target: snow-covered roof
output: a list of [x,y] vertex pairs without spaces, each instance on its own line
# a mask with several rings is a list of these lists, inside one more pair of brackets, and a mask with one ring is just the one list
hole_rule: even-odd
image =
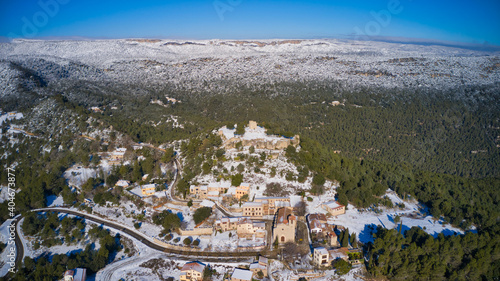
[[219,183],[220,187],[227,188],[231,187],[231,182],[221,182]]
[[229,187],[227,191],[227,194],[234,194],[232,195],[236,194],[236,189],[238,188],[234,187]]
[[156,186],[156,184],[147,184],[140,187],[143,189],[150,188],[155,188]]
[[200,204],[201,206],[208,207],[212,208],[215,204],[215,203],[209,200],[203,200]]
[[325,214],[309,214],[308,216],[308,220],[311,222],[315,220],[324,221],[325,221],[326,223],[327,219]]
[[310,228],[311,230],[316,229],[322,229],[324,228],[322,223],[321,223],[317,220],[313,220],[310,224]]
[[288,200],[291,198],[287,197],[256,197],[255,200],[263,200],[278,199],[288,199]]
[[323,203],[323,205],[328,207],[332,209],[338,208],[339,207],[343,207],[343,205],[341,205],[336,201],[328,201],[330,202]]
[[276,201],[275,203],[275,207],[279,208],[282,207],[290,207],[290,202],[286,201]]
[[243,218],[241,218],[238,223],[239,225],[244,224],[253,224],[252,220],[248,219],[250,218],[245,217]]
[[194,262],[189,262],[184,265],[181,270],[182,271],[194,270],[198,272],[203,273],[203,271],[206,265],[198,261],[192,261]]
[[259,263],[264,264],[268,264],[268,258],[263,256],[259,256]]
[[250,270],[255,269],[259,269],[263,270],[266,269],[266,266],[262,265],[257,262],[250,264]]
[[265,222],[254,222],[253,225],[255,227],[260,227],[265,228]]
[[219,191],[211,191],[206,194],[209,196],[213,196],[218,197],[219,195]]
[[249,207],[257,207],[262,206],[262,202],[245,202],[242,206],[242,208]]
[[318,252],[323,255],[328,255],[329,253],[327,249],[323,247],[316,247],[318,248],[314,248],[314,251],[315,253]]
[[248,270],[245,270],[237,268],[233,271],[232,278],[236,278],[242,280],[246,280],[251,281],[252,279],[253,274],[252,272]]
[[245,217],[223,217],[219,220],[216,220],[216,224],[219,224],[223,222],[233,223],[238,222]]
[[128,186],[130,182],[125,180],[118,180],[115,185],[118,186],[126,187]]
[[345,247],[342,248],[334,249],[328,251],[331,256],[332,259],[334,260],[340,258],[345,258],[347,257],[348,249]]
[[75,271],[75,273],[73,277],[73,281],[85,281],[86,277],[86,268],[76,268]]

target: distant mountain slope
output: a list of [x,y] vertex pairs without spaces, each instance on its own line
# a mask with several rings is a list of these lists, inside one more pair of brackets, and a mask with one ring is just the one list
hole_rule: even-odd
[[[354,158],[366,157],[374,160],[393,163],[408,163],[418,169],[468,176],[498,176],[500,139],[499,134],[500,53],[476,51],[450,47],[378,42],[338,40],[269,40],[247,41],[215,40],[195,41],[175,40],[123,40],[55,41],[16,40],[11,43],[0,43],[0,103],[3,111],[16,110],[34,111],[46,108],[41,115],[56,119],[59,112],[50,115],[44,101],[51,96],[64,97],[70,108],[78,108],[80,114],[89,114],[91,107],[99,107],[94,116],[138,141],[157,143],[186,138],[229,122],[247,122],[252,119],[266,124],[277,133],[292,132],[316,140],[328,148]],[[182,120],[183,127],[174,127],[169,118]],[[47,130],[47,135],[54,134],[55,130]],[[182,101],[173,104],[171,98]],[[29,119],[41,120],[27,114]],[[59,128],[55,121],[51,128]],[[32,129],[43,131],[43,126]],[[86,127],[81,121],[77,127]]]
[[[16,40],[12,43],[0,43],[0,59],[15,62],[34,71],[46,80],[73,78],[96,81],[109,80],[122,82],[140,83],[148,86],[170,84],[187,89],[200,89],[210,82],[225,80],[234,80],[243,85],[285,81],[326,80],[339,80],[358,85],[372,85],[388,87],[422,87],[443,88],[461,85],[482,84],[490,84],[500,80],[500,64],[499,54],[450,47],[363,41],[333,40],[271,40],[249,41],[213,40],[197,41],[141,40],[50,41]],[[224,86],[219,85],[213,90],[224,91]]]

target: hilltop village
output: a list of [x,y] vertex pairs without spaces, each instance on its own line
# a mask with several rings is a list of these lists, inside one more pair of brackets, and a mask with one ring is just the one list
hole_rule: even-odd
[[[388,42],[340,39],[246,40],[101,39],[81,40],[38,40],[20,39],[0,40],[0,274],[1,280],[128,281],[202,280],[207,281],[257,280],[261,281],[318,280],[497,280],[499,275],[500,250],[500,130],[500,52],[490,44],[440,44],[436,42]],[[56,1],[41,1],[33,19],[39,22]],[[223,10],[239,1],[214,1],[214,8]],[[244,9],[225,14],[232,22]]]
[[[341,276],[353,279],[364,270],[364,257],[363,246],[372,241],[373,225],[379,221],[390,227],[397,227],[401,216],[405,216],[406,223],[418,225],[428,222],[429,231],[436,229],[435,223],[420,213],[418,203],[402,200],[393,193],[386,193],[385,200],[393,201],[397,209],[360,210],[338,201],[336,190],[338,183],[329,181],[291,163],[288,153],[302,149],[299,135],[268,134],[268,130],[252,120],[245,124],[228,125],[214,131],[205,138],[180,141],[158,146],[130,141],[125,135],[116,135],[113,128],[79,135],[81,142],[98,143],[105,148],[93,153],[91,158],[67,169],[63,174],[69,188],[62,196],[50,198],[49,207],[76,212],[90,223],[94,217],[117,227],[109,229],[132,235],[125,251],[115,257],[115,262],[97,273],[97,277],[114,276],[121,263],[130,264],[143,259],[133,253],[157,249],[174,254],[181,259],[154,274],[149,267],[161,264],[158,258],[134,267],[122,267],[130,281],[137,275],[150,274],[169,280],[195,281],[208,280],[327,280]],[[37,243],[37,236],[25,235],[29,255],[35,257],[54,250],[52,246]],[[75,268],[65,273],[65,281],[85,280],[87,268]],[[67,244],[60,233],[60,251],[81,247],[86,240],[81,238],[76,245]],[[7,122],[23,116],[15,114],[6,115]],[[84,231],[90,233],[94,229],[84,225]],[[213,262],[213,257],[221,257],[220,262]]]
[[[346,207],[336,202],[334,198],[320,205],[323,213],[310,213],[305,212],[306,198],[298,196],[263,196],[258,191],[258,184],[246,182],[241,182],[235,186],[230,181],[215,181],[190,186],[187,198],[194,204],[198,203],[221,211],[222,216],[209,224],[214,226],[208,229],[197,225],[192,232],[187,233],[181,230],[185,234],[212,235],[213,232],[224,233],[236,233],[239,250],[252,251],[262,250],[277,251],[284,250],[285,254],[278,254],[277,258],[287,260],[291,258],[302,264],[301,256],[305,256],[308,266],[304,267],[304,272],[297,275],[293,280],[304,278],[312,279],[324,276],[324,272],[316,270],[322,268],[329,268],[334,260],[341,259],[352,265],[360,265],[361,252],[354,237],[351,244],[339,240],[339,235],[345,235],[345,227],[335,223],[335,218],[346,213]],[[266,152],[276,159],[289,145],[298,148],[300,144],[299,136],[288,138],[277,136],[266,136],[264,128],[258,126],[256,122],[250,121],[243,135],[234,134],[235,129],[222,128],[218,132],[223,141],[222,146],[228,150],[245,151],[256,153]],[[268,257],[261,256],[255,261],[242,268],[237,268],[227,273],[227,280],[255,280],[269,277],[269,266]],[[180,280],[200,280],[206,264],[194,261],[185,264],[181,270]],[[312,247],[311,255],[304,254],[299,246]]]
[[[347,207],[338,203],[333,195],[312,208],[312,195],[270,196],[273,185],[281,189],[280,193],[287,189],[285,168],[293,170],[293,165],[285,164],[285,148],[301,149],[299,135],[288,137],[267,134],[265,129],[252,120],[243,129],[224,127],[213,133],[221,139],[220,148],[225,151],[222,170],[228,170],[229,177],[215,177],[213,173],[203,174],[193,179],[186,193],[182,194],[174,185],[180,175],[174,172],[186,164],[181,151],[173,167],[163,164],[158,168],[163,172],[143,174],[135,180],[128,178],[116,178],[115,186],[136,202],[140,202],[143,212],[134,205],[114,209],[112,202],[95,202],[95,198],[85,198],[85,204],[93,213],[107,216],[121,212],[130,218],[130,223],[143,233],[151,235],[154,243],[169,248],[181,250],[254,252],[269,255],[260,255],[256,261],[240,268],[228,269],[224,274],[228,280],[250,280],[270,278],[269,260],[296,261],[296,267],[305,270],[296,277],[317,277],[325,275],[319,268],[330,268],[333,261],[339,258],[353,265],[360,265],[359,257],[350,253],[361,253],[354,236],[346,243],[339,236],[349,237],[344,226],[334,221],[345,213]],[[125,146],[116,146],[112,151],[100,153],[98,166],[105,172],[121,166],[133,165],[135,161],[146,162],[145,155],[133,156],[146,148],[170,154],[175,147],[156,147],[142,143],[133,143]],[[180,267],[179,280],[202,280],[204,273],[211,267],[206,263],[194,260]],[[148,225],[148,217],[153,220],[168,213],[183,216],[182,224],[167,231]],[[70,184],[77,190],[81,190],[85,173],[91,178],[98,173],[83,167],[75,167],[66,172]],[[259,159],[262,171],[245,173],[241,167],[253,157]],[[273,174],[274,182],[262,181],[260,177],[267,174]],[[312,184],[310,180],[300,184],[305,189]],[[83,136],[91,140],[96,136]],[[308,209],[315,210],[311,214]],[[244,175],[235,180],[238,175]],[[283,166],[283,170],[276,169]]]

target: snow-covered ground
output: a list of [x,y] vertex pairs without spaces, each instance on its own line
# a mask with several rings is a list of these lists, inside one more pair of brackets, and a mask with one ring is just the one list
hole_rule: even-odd
[[[386,196],[390,198],[393,203],[404,203],[406,208],[402,209],[396,207],[391,209],[384,207],[379,207],[380,213],[369,209],[364,209],[360,210],[351,205],[348,205],[346,214],[330,218],[329,223],[343,226],[349,229],[350,233],[356,233],[359,241],[365,243],[373,241],[372,231],[379,225],[389,229],[399,227],[399,224],[394,223],[394,218],[399,215],[401,220],[403,232],[414,226],[419,227],[436,238],[440,232],[446,235],[461,234],[465,233],[462,230],[435,218],[431,216],[424,216],[424,212],[425,208],[415,200],[409,201],[404,201],[400,198],[391,190],[387,190]],[[308,213],[322,213],[327,214],[328,212],[321,207],[321,204],[334,199],[333,192],[332,191],[320,197],[315,197],[313,202],[308,202]]]
[[8,255],[10,254],[10,247],[14,247],[14,245],[10,245],[6,243],[8,243],[8,239],[10,235],[9,227],[12,223],[13,219],[9,219],[4,222],[0,227],[0,242],[7,244],[6,247],[0,256],[0,277],[5,276],[8,272],[11,267],[7,262],[9,259]]
[[[398,224],[394,223],[394,219],[398,214],[401,219],[403,232],[414,226],[418,226],[435,237],[440,233],[450,235],[463,232],[462,230],[425,214],[425,207],[415,201],[404,201],[388,188],[386,195],[395,204],[404,203],[405,208],[401,209],[397,207],[390,209],[380,206],[378,213],[371,209],[359,210],[350,204],[347,208],[346,214],[330,218],[329,223],[343,226],[357,234],[358,240],[364,243],[373,241],[372,232],[379,225],[388,228],[395,228]],[[261,167],[262,174],[247,170],[243,173],[245,182],[251,183],[250,200],[255,197],[264,196],[267,183],[280,183],[289,193],[291,207],[302,201],[300,196],[294,195],[299,190],[310,190],[312,179],[311,175],[303,184],[296,181],[289,181],[285,179],[286,173],[290,171],[297,175],[297,168],[286,159],[282,152],[273,151],[278,154],[278,158],[266,159],[263,169]],[[325,193],[320,196],[314,196],[307,192],[306,196],[312,198],[312,202],[305,200],[307,204],[307,213],[327,213],[322,204],[335,199],[338,183],[327,181],[324,186]],[[235,149],[227,149],[226,154],[227,161],[223,163],[224,168],[230,171],[241,163],[246,165],[246,161],[235,161],[239,153],[249,154],[248,147],[241,150]],[[197,182],[208,184],[217,180],[212,173],[194,178]],[[272,167],[276,167],[276,174],[273,178],[269,176]],[[259,153],[263,152],[270,153],[266,150],[258,150],[251,156],[260,156]],[[230,138],[232,129],[225,133]]]
[[0,126],[2,126],[3,122],[5,122],[8,120],[18,120],[23,118],[24,117],[23,113],[13,112],[7,112],[0,115]]
[[[252,140],[261,139],[270,142],[282,139],[282,137],[278,136],[271,135],[267,135],[266,130],[266,129],[262,127],[258,127],[254,129],[251,129],[247,127],[245,128],[245,132],[241,137],[241,139],[248,140]],[[224,127],[220,129],[220,131],[224,136],[227,140],[228,140],[236,136],[235,134],[236,130],[237,129],[228,129],[225,125]]]
[[68,181],[68,185],[71,186],[75,186],[79,188],[90,178],[94,178],[97,177],[97,173],[96,169],[83,167],[80,165],[76,165],[64,171],[64,176]]
[[[127,226],[130,228],[134,229],[134,223],[139,222],[136,218],[138,215],[145,214],[151,214],[151,210],[139,210],[136,205],[129,201],[126,203],[124,203],[119,206],[111,206],[107,207],[101,206],[94,206],[93,209],[94,214],[100,214],[104,216],[109,220],[114,221]],[[140,222],[141,227],[137,230],[140,232],[145,234],[150,237],[155,237],[161,232],[162,228],[159,226],[146,222]]]
[[[187,261],[168,257],[158,252],[143,252],[141,249],[141,253],[139,256],[126,259],[118,263],[109,265],[98,273],[95,280],[120,280],[120,278],[130,281],[161,281],[173,276],[174,280],[178,280],[181,273],[180,269]],[[223,281],[224,273],[229,272],[239,265],[248,265],[248,263],[206,263],[218,272],[212,278],[213,281]],[[145,266],[148,262],[151,264],[157,264],[155,270]]]
[[[289,269],[280,261],[275,260],[271,260],[269,264],[269,271],[270,277],[272,277],[274,281],[287,281],[293,278],[298,278],[297,271]],[[364,279],[358,276],[362,275],[363,267],[358,267],[352,269],[348,274],[340,276],[335,273],[335,270],[324,270],[325,275],[311,280],[320,281],[342,280],[347,281],[360,281]]]
[[112,166],[106,161],[101,161],[97,167],[84,167],[78,164],[74,165],[66,170],[63,175],[67,181],[69,186],[74,186],[79,188],[90,178],[96,178],[101,171],[106,174],[111,170]]
[[[4,201],[8,200],[9,196],[8,195],[9,190],[8,186],[4,186],[0,185],[0,203],[4,202]],[[22,191],[18,188],[14,189],[11,188],[11,192],[13,189],[15,193]]]
[[[223,79],[230,79],[244,85],[283,81],[325,80],[333,79],[358,83],[392,87],[397,86],[423,86],[442,87],[465,84],[489,84],[499,80],[500,72],[496,69],[490,72],[485,68],[495,64],[491,59],[499,54],[498,50],[489,52],[443,46],[332,39],[281,41],[275,40],[243,41],[221,40],[161,40],[153,42],[140,42],[121,39],[119,40],[57,41],[41,40],[15,40],[11,43],[0,43],[0,58],[8,61],[12,60],[37,69],[55,69],[67,72],[70,77],[102,80],[131,81],[160,84],[171,83],[188,90],[226,90],[221,83],[203,84]],[[0,69],[6,85],[0,84],[0,89],[10,89],[16,80],[16,70],[6,64],[2,64]],[[49,78],[58,77],[52,73],[46,73]],[[44,66],[48,64],[54,67]]]
[[46,201],[47,199],[47,206],[50,207],[59,207],[64,205],[64,201],[62,196],[49,195],[51,196],[47,196]]
[[[291,163],[287,161],[283,151],[276,150],[258,149],[252,154],[249,153],[249,148],[247,147],[241,150],[235,149],[227,149],[225,157],[229,160],[222,163],[223,169],[227,169],[227,171],[236,170],[239,164],[245,165],[245,172],[243,172],[243,182],[251,183],[249,198],[265,196],[266,186],[270,183],[279,183],[290,195],[294,195],[297,190],[309,190],[312,182],[312,176],[308,177],[306,181],[302,183],[295,181],[289,181],[285,178],[288,171],[296,175],[298,174],[297,167]],[[256,173],[247,166],[246,160],[237,160],[238,154],[242,153],[249,156],[260,157],[262,152],[266,153],[266,155],[276,155],[276,158],[266,158],[264,165],[261,169],[261,173]],[[215,183],[218,179],[212,174],[196,176],[194,181],[204,184]],[[272,167],[276,169],[276,174],[273,178],[270,175]],[[325,187],[328,188],[334,184],[331,182],[326,182]]]

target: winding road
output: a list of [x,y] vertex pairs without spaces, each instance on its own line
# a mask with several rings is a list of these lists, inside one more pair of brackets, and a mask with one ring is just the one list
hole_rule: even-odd
[[[165,255],[188,261],[193,259],[208,262],[219,262],[223,260],[226,262],[240,262],[248,260],[248,258],[256,256],[261,251],[235,252],[216,252],[196,251],[173,249],[159,244],[155,242],[148,236],[125,226],[121,224],[79,211],[63,208],[52,208],[44,208],[32,210],[34,212],[52,212],[63,213],[84,218],[89,221],[103,225],[114,229],[115,231],[124,233],[129,235],[148,247],[155,250],[163,252]],[[24,255],[24,249],[17,226],[22,219],[22,217],[18,216],[15,224],[16,228],[16,235],[15,239],[16,251],[16,268],[21,268]],[[105,271],[104,280],[111,280],[114,271],[124,266],[139,262],[148,260],[148,257],[140,257],[142,258],[116,262],[113,266],[114,270],[110,270]]]
[[247,257],[253,257],[261,251],[231,252],[213,252],[189,250],[183,250],[170,248],[155,242],[152,238],[147,236],[144,234],[118,223],[79,211],[63,208],[40,208],[32,211],[41,212],[53,212],[64,213],[84,218],[87,220],[103,225],[132,236],[140,242],[152,249],[180,257],[203,259],[209,259],[213,257],[219,259],[224,258],[238,260]]
[[182,170],[182,167],[177,157],[173,159],[176,166],[176,170],[175,179],[171,186],[170,187],[170,196],[171,200],[177,202],[181,203],[185,203],[187,206],[187,201],[183,200],[181,200],[175,196],[175,188],[180,178],[180,174]]
[[[180,172],[182,169],[182,167],[177,157],[174,160],[175,163],[177,168],[176,169],[176,176],[174,181],[170,188],[170,196],[172,200],[173,201],[187,205],[188,200],[182,200],[176,197],[175,194],[175,187],[177,184],[180,177]],[[226,216],[229,217],[233,217],[235,216],[231,214],[216,203],[215,205],[218,210]]]
[[[152,249],[162,252],[168,256],[172,256],[182,260],[190,260],[194,259],[209,262],[215,262],[223,260],[229,262],[240,262],[246,260],[250,257],[254,257],[262,251],[250,251],[242,252],[238,251],[232,252],[216,252],[174,249],[154,241],[152,238],[142,233],[116,222],[83,212],[67,208],[59,207],[49,207],[32,210],[34,212],[52,212],[63,213],[84,218],[92,222],[114,229],[115,231],[124,233],[136,239],[143,244]],[[24,247],[18,229],[19,222],[23,219],[20,214],[15,220],[16,234],[15,238],[16,252],[16,267],[21,268],[24,257]],[[180,176],[181,165],[176,157],[175,161],[177,168],[176,173],[176,177],[170,188],[171,198],[174,201],[187,204],[187,201],[181,200],[175,197],[174,190]],[[142,259],[136,259],[124,261],[118,261],[113,268],[117,268],[137,262]],[[112,274],[115,270],[108,270],[105,275],[105,280],[111,280]],[[225,215],[231,218],[231,215],[217,205],[215,206]]]

